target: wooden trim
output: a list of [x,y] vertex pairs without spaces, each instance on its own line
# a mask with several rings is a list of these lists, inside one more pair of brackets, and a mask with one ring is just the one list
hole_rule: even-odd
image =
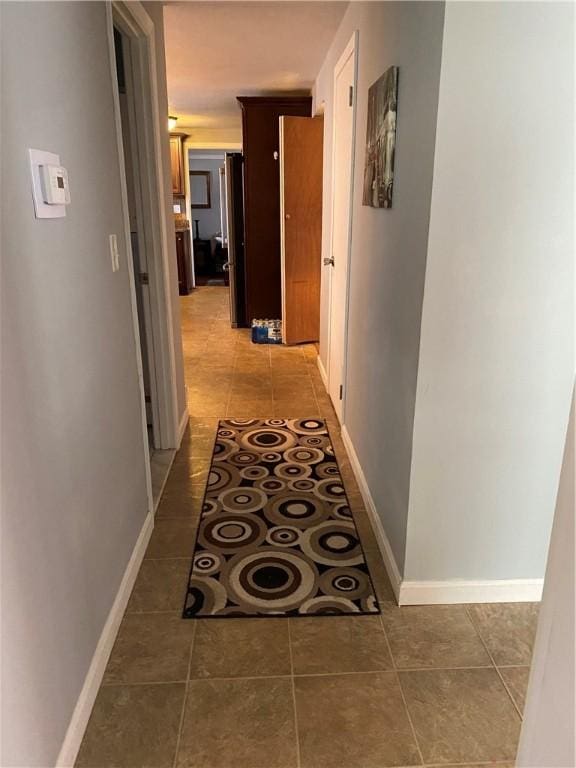
[[285,105],[289,106],[301,102],[304,107],[310,105],[311,96],[310,92],[307,93],[298,93],[294,95],[286,94],[279,96],[262,97],[260,96],[240,96],[236,97],[238,102],[242,105],[253,106],[262,106],[266,107],[272,105],[277,106],[281,106]]

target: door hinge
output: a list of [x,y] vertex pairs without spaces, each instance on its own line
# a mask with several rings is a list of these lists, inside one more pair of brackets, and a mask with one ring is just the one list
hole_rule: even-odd
[[139,275],[139,281],[141,285],[148,285],[149,283],[149,274],[146,272],[140,272]]
[[340,385],[339,390],[339,399],[342,400],[343,398],[343,385]]
[[349,106],[352,106],[353,104],[354,90],[353,86],[349,86]]

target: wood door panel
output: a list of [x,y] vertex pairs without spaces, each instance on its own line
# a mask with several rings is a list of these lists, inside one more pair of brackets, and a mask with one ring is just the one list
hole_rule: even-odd
[[282,148],[283,252],[283,336],[286,344],[319,341],[322,218],[323,156],[323,116],[313,118],[287,117],[282,118]]
[[237,97],[242,109],[243,134],[244,176],[245,278],[246,290],[247,322],[254,318],[279,318],[281,314],[280,202],[279,198],[280,186],[279,162],[275,155],[279,150],[279,118],[283,115],[296,115],[309,116],[311,111],[311,97]]

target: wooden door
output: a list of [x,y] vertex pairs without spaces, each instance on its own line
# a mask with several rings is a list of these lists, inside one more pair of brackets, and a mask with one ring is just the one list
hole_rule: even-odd
[[323,160],[323,116],[313,117],[280,117],[281,201],[281,256],[283,339],[286,344],[319,341],[320,311]]
[[248,323],[254,318],[280,318],[281,313],[280,199],[279,188],[279,117],[283,115],[310,117],[312,100],[310,96],[283,97],[237,97],[242,109],[244,172],[244,234],[246,301]]

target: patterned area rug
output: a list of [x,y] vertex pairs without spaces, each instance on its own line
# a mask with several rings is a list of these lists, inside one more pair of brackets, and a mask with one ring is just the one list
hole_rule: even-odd
[[318,614],[379,614],[376,597],[326,425],[321,419],[220,420],[200,521],[183,616],[189,618],[259,616],[292,616]]

